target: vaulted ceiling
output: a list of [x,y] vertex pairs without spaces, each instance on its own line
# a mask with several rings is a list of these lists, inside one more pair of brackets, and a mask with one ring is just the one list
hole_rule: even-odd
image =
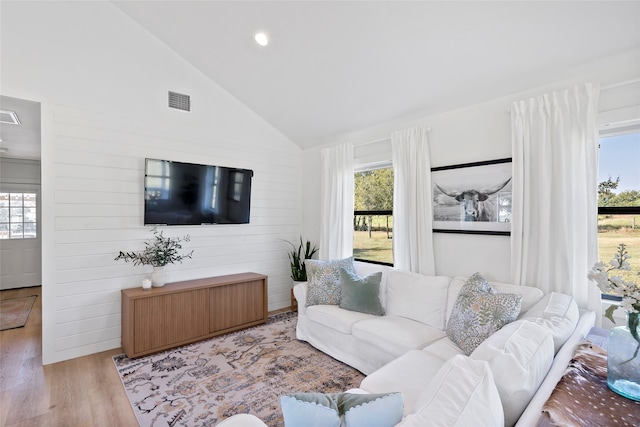
[[[265,1],[112,1],[117,7],[209,77],[303,148],[328,142],[339,136],[413,115],[431,115],[572,77],[572,70],[590,61],[632,49],[640,49],[640,1],[549,1],[472,2],[444,1],[291,1],[287,2]],[[258,46],[253,37],[257,31],[264,31],[271,39],[266,47]]]
[[[574,77],[575,70],[592,61],[623,52],[634,51],[640,56],[640,1],[410,1],[229,1],[111,0],[115,6],[215,82],[303,148],[324,144],[350,133],[407,118],[424,117]],[[3,124],[0,128],[5,147],[14,141],[7,156],[39,158],[39,136],[39,129],[12,136],[17,126]],[[36,105],[1,96],[0,107],[19,111],[23,120],[38,122]],[[267,33],[271,42],[265,47],[258,46],[252,37],[259,31]]]

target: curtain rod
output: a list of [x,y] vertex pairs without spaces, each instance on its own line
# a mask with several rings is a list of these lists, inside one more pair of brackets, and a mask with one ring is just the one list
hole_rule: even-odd
[[[601,86],[600,89],[601,91],[615,88],[630,85],[637,83],[640,83],[640,78],[634,78],[636,79],[632,79],[628,80]],[[507,109],[507,113],[511,112],[511,108]]]
[[[391,140],[391,136],[389,136],[387,137],[378,139],[370,141],[354,144],[352,145],[355,147],[365,146],[371,144],[378,143]],[[426,127],[426,131],[428,132],[432,131],[430,127]]]
[[636,79],[632,79],[620,82],[601,86],[601,90],[606,90],[623,86],[632,85],[630,84],[640,83],[640,78],[634,78]]
[[388,141],[392,138],[389,135],[389,137],[365,142],[354,144],[354,147],[359,147],[381,142]]

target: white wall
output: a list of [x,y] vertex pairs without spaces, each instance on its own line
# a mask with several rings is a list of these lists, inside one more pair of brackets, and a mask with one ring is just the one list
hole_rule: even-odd
[[[249,271],[269,275],[269,311],[290,305],[291,280],[284,239],[295,240],[301,230],[301,152],[298,147],[107,2],[1,2],[1,94],[42,102],[43,310],[43,362],[47,364],[120,346],[120,289],[138,286],[148,269],[112,260],[120,250],[139,250],[150,235],[149,228],[142,225],[144,157],[149,157],[254,169],[250,224],[191,227],[164,227],[165,235],[192,235],[188,248],[195,250],[194,258],[168,268],[170,281]],[[191,95],[192,112],[188,113],[167,108],[167,94],[169,90]]]
[[40,166],[40,161],[36,160],[9,158],[4,158],[0,158],[0,186],[7,184],[16,185],[20,185],[39,186],[41,181]]
[[[604,85],[640,78],[640,55],[635,51],[618,54],[567,72],[576,76],[568,81],[558,82],[464,108],[428,117],[416,114],[401,120],[342,136],[336,139],[336,143],[351,141],[356,145],[388,138],[393,131],[414,126],[424,125],[430,128],[429,136],[430,154],[433,167],[511,157],[511,128],[509,111],[512,102],[555,90],[566,88],[579,83],[588,81]],[[437,274],[452,276],[461,275],[469,276],[478,270],[491,280],[510,281],[510,237],[496,236],[434,233],[434,247]],[[316,194],[320,191],[320,147],[304,151],[304,233],[313,240],[319,241],[319,199]],[[631,113],[640,118],[640,84],[602,90],[600,106],[601,116],[609,118],[617,112]],[[375,151],[379,160],[380,145],[384,143],[360,146],[356,151],[355,156],[366,156],[368,151]],[[390,160],[391,149],[387,152]]]

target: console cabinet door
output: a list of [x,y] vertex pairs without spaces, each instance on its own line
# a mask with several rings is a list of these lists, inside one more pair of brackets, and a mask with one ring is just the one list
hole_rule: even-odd
[[190,291],[160,295],[148,298],[142,298],[134,300],[134,353],[140,353],[186,341],[209,334],[208,309],[208,289],[198,289]]
[[241,283],[237,283],[230,285],[216,287],[210,289],[210,331],[211,333],[227,329],[241,325],[266,319],[265,306],[266,297],[265,280],[254,280]]

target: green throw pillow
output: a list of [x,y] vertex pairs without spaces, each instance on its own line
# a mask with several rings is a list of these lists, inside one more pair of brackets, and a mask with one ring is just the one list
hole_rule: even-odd
[[447,336],[468,355],[487,338],[507,324],[517,319],[521,309],[522,295],[497,293],[483,277],[476,273],[465,284],[460,291],[456,300],[446,327]]
[[371,394],[338,393],[334,394],[311,393],[297,393],[280,397],[285,427],[393,427],[402,420],[403,412],[403,398],[401,393]]
[[317,305],[339,305],[341,298],[341,286],[340,269],[343,268],[348,271],[354,272],[353,257],[336,260],[315,260],[309,259],[305,260],[308,281],[306,306]]
[[341,279],[342,293],[340,303],[340,307],[347,310],[371,314],[381,316],[385,314],[379,298],[380,284],[382,276],[382,272],[377,272],[363,278],[352,272],[342,268],[340,271]]

